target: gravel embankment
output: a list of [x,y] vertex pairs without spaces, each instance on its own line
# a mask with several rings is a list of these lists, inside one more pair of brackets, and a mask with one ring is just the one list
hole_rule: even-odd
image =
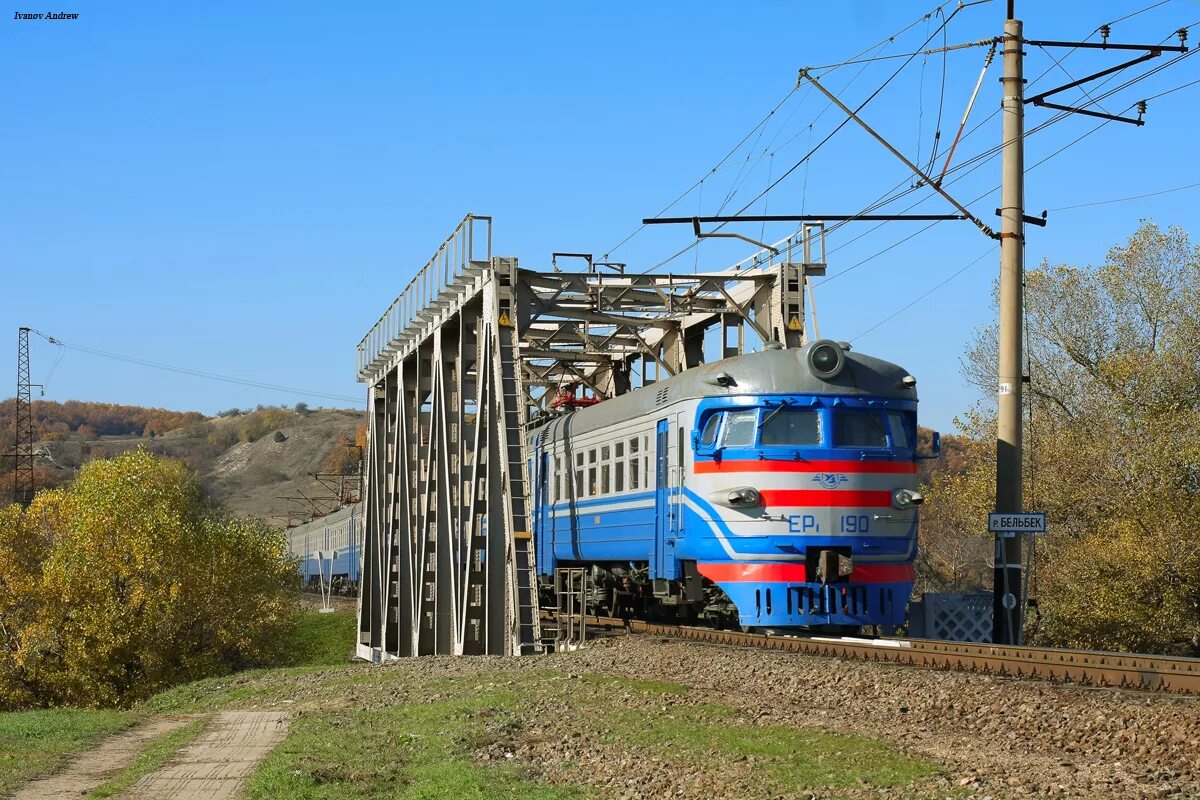
[[[628,636],[603,640],[578,653],[528,660],[530,665],[680,683],[694,688],[687,702],[717,702],[734,706],[759,723],[796,725],[866,735],[893,743],[906,752],[944,765],[951,774],[946,786],[977,797],[1200,798],[1200,698],[1082,688],[1038,682],[1004,680],[983,676]],[[697,796],[673,780],[665,794],[645,789],[660,784],[657,765],[647,757],[616,765],[644,791],[638,797]],[[571,748],[570,721],[549,719],[540,725],[539,740]],[[566,764],[584,757],[594,771],[614,768],[579,751]],[[705,785],[705,776],[692,776],[685,783]],[[543,768],[553,771],[552,760],[537,758]],[[877,796],[891,796],[884,790],[871,790]]]

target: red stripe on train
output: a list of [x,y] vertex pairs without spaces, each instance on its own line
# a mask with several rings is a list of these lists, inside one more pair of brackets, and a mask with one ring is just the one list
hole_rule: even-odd
[[890,507],[893,501],[892,492],[885,490],[801,489],[761,489],[760,493],[763,505],[769,507],[874,507],[883,508]]
[[[807,582],[806,566],[801,563],[759,563],[725,562],[721,563],[698,563],[697,568],[701,575],[715,582],[779,582],[802,583]],[[911,582],[915,579],[913,567],[909,564],[875,564],[855,566],[849,578],[851,583],[888,583]]]
[[836,472],[860,474],[916,474],[917,466],[914,462],[898,461],[857,461],[841,460],[819,461],[778,461],[762,459],[746,460],[725,460],[715,461],[695,461],[694,472],[698,474],[711,473],[772,472],[800,472],[807,473]]

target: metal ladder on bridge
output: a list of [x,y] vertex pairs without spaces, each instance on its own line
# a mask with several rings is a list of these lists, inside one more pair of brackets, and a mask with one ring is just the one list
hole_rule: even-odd
[[543,652],[537,592],[536,561],[529,508],[529,479],[526,455],[524,395],[517,360],[520,340],[513,293],[517,268],[515,259],[494,258],[492,264],[497,304],[493,355],[497,364],[501,408],[497,409],[504,436],[503,447],[504,454],[505,500],[512,527],[512,580],[510,587],[515,629],[514,654],[530,654]]

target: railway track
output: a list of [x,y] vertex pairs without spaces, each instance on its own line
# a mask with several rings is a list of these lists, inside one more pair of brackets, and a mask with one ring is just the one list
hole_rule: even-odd
[[[1002,677],[1067,682],[1087,686],[1200,695],[1200,659],[1048,648],[1003,646],[934,640],[885,638],[881,639],[783,636],[680,626],[589,615],[585,619],[586,629],[649,635],[715,644],[772,650],[818,656],[883,662],[937,669],[965,671]],[[550,621],[556,620],[558,615],[551,613],[542,616]]]

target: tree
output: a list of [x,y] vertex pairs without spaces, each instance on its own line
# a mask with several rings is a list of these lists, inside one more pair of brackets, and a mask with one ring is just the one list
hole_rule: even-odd
[[[935,462],[938,466],[923,483],[921,488],[927,499],[920,512],[920,544],[915,568],[916,576],[914,592],[963,592],[983,589],[990,575],[991,539],[981,522],[994,505],[995,449],[985,441],[946,436],[941,458]],[[977,425],[978,414],[973,412],[955,420],[956,427],[966,431]]]
[[[1108,649],[1200,653],[1200,543],[1193,531],[1200,506],[1195,478],[1200,460],[1200,283],[1200,254],[1183,230],[1144,222],[1127,242],[1112,249],[1102,267],[1043,264],[1026,275],[1029,370],[1025,506],[1049,512],[1050,533],[1037,543],[1037,594],[1041,619],[1036,636],[1047,643]],[[995,392],[995,328],[981,331],[964,359],[964,373],[990,395]],[[994,418],[984,415],[973,432],[978,437],[994,433]]]
[[0,511],[0,676],[0,709],[36,705],[125,706],[172,684],[271,661],[293,616],[287,588],[294,582],[294,568],[281,533],[255,521],[235,519],[204,499],[197,478],[182,464],[138,450],[107,461],[90,461],[69,487],[40,492],[27,510],[14,505]]

